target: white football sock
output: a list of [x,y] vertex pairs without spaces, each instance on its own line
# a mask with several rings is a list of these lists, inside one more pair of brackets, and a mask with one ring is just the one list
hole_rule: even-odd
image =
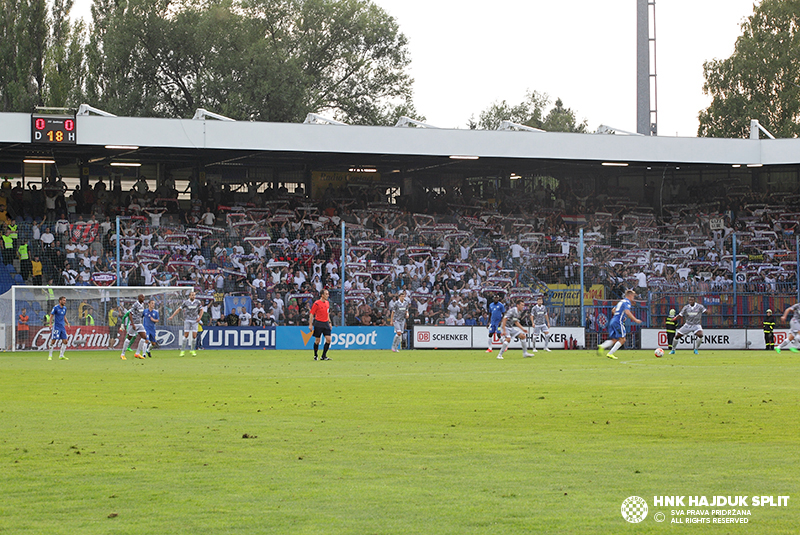
[[612,355],[620,348],[622,344],[618,341],[616,341],[611,349],[608,354],[611,355]]

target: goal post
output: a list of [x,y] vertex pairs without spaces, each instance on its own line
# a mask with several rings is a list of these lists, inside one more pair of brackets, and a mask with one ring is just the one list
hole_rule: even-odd
[[[121,305],[127,310],[140,294],[145,296],[145,301],[154,300],[160,316],[158,325],[160,340],[168,341],[167,347],[177,341],[179,328],[182,323],[182,315],[167,323],[167,318],[189,295],[193,288],[188,286],[167,287],[149,286],[13,286],[4,294],[0,295],[0,331],[0,348],[7,350],[29,349],[42,350],[46,349],[50,333],[48,317],[61,296],[66,298],[67,320],[71,326],[68,330],[68,348],[101,349],[117,348],[119,343],[118,336],[119,321],[117,307]],[[24,311],[28,318],[26,330],[19,317]]]

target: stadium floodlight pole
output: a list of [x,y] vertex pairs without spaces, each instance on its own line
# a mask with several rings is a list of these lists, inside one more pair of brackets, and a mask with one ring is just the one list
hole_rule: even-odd
[[345,222],[342,220],[341,227],[341,267],[342,265],[340,281],[341,279],[341,326],[345,328],[345,290],[346,268],[346,253],[345,230]]
[[732,259],[733,281],[733,296],[734,318],[734,326],[738,325],[738,313],[737,309],[738,305],[737,290],[737,264],[736,260],[737,250],[737,244],[736,233],[735,230],[732,234]]
[[585,327],[585,316],[584,293],[584,232],[582,227],[579,230],[579,245],[578,243],[580,262],[580,307],[581,327]]

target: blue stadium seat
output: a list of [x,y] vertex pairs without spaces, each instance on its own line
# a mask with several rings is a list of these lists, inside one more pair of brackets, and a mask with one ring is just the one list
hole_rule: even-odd
[[13,264],[6,264],[6,269],[8,273],[12,275],[17,272],[16,271],[15,268]]
[[14,277],[14,285],[23,285],[26,283],[20,274],[16,274]]

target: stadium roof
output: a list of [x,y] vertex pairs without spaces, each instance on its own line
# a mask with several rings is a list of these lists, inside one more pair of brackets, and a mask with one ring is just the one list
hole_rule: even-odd
[[[501,131],[255,122],[184,119],[113,117],[82,115],[76,117],[77,142],[73,145],[31,143],[32,122],[30,113],[0,113],[0,162],[11,162],[38,155],[89,162],[108,162],[123,155],[144,163],[169,162],[196,165],[235,164],[271,167],[303,165],[322,170],[334,170],[349,166],[374,166],[379,171],[457,165],[472,172],[519,164],[545,161],[596,165],[606,161],[639,165],[678,164],[764,166],[800,164],[800,139],[771,140],[658,137],[592,134],[548,133],[507,130]],[[108,145],[138,147],[127,151],[107,149]],[[453,156],[477,157],[477,160],[451,160]]]

